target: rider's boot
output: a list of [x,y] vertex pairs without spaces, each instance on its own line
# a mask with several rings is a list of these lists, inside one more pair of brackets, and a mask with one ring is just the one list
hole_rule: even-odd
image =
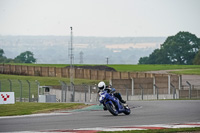
[[108,109],[104,106],[103,108],[105,112],[107,110]]
[[122,105],[126,108],[128,108],[128,104],[124,104]]

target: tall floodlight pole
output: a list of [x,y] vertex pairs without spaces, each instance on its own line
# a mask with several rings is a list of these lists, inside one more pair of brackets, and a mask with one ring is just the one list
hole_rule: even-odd
[[71,35],[70,48],[70,82],[71,90],[74,90],[73,83],[74,83],[73,76],[73,62],[74,58],[73,51],[73,36],[72,27],[70,27],[71,29]]
[[83,52],[81,50],[80,55],[80,64],[83,64]]
[[107,56],[106,60],[108,66],[108,64],[109,58]]
[[70,46],[71,44],[70,53],[70,82],[73,83],[73,58],[74,60],[73,53],[73,34],[72,27],[70,27],[71,29],[71,37]]

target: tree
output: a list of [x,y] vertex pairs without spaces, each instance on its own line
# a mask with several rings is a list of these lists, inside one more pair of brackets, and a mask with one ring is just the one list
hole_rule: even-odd
[[195,35],[188,32],[180,32],[174,36],[168,37],[167,39],[162,46],[163,48],[167,53],[167,56],[170,60],[172,65],[173,64],[192,64],[192,62],[195,56],[200,48],[200,42],[198,38]]
[[0,63],[5,63],[7,58],[4,56],[3,57],[4,53],[4,50],[2,49],[0,49]]
[[3,57],[4,51],[4,50],[0,48],[0,57]]
[[[169,36],[166,40],[161,46],[161,49],[157,49],[153,51],[153,53],[149,55],[148,60],[146,60],[145,64],[193,64],[193,60],[200,48],[200,39],[195,36],[195,35],[188,32],[180,32],[173,36]],[[139,59],[139,63],[141,62]],[[144,59],[143,62],[144,64]]]
[[0,56],[0,63],[6,63],[6,57],[2,56],[1,58]]
[[149,59],[149,57],[145,56],[147,57],[140,57],[139,62],[139,64],[149,64],[147,62]]
[[160,49],[155,49],[152,54],[150,54],[148,62],[148,64],[170,64],[170,60],[169,59],[166,55],[167,54],[165,50],[162,48]]
[[194,59],[193,62],[194,65],[200,65],[200,50],[199,50]]
[[33,53],[29,51],[27,51],[22,53],[13,60],[17,63],[32,63],[36,62],[36,58],[35,60]]

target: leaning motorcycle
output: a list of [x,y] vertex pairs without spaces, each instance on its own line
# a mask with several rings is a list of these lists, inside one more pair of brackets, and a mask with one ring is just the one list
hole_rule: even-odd
[[100,92],[99,93],[99,101],[102,105],[103,103],[104,108],[106,108],[112,115],[116,116],[120,113],[125,113],[123,114],[128,115],[132,112],[131,111],[127,104],[122,104],[117,97],[114,96],[113,93],[108,93],[108,90],[104,89],[106,90],[104,90]]

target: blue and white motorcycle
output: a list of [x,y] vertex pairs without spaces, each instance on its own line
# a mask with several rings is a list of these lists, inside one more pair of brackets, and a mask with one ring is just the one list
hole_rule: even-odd
[[113,93],[108,93],[108,89],[107,91],[106,89],[99,92],[99,101],[102,105],[103,103],[104,109],[105,111],[106,109],[110,111],[109,112],[113,115],[116,116],[120,113],[125,113],[123,114],[128,115],[132,112],[131,111],[127,104],[122,104],[117,97],[114,96]]

